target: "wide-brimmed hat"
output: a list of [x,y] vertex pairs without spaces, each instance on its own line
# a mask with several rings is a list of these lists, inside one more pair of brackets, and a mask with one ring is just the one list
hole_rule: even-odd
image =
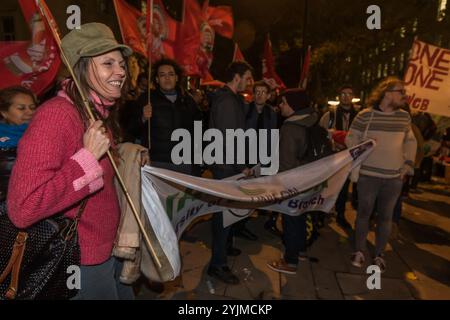
[[109,27],[101,23],[88,23],[80,26],[80,29],[74,29],[65,36],[61,41],[61,45],[70,67],[73,68],[81,57],[93,57],[115,50],[121,50],[124,56],[128,56],[132,54],[132,49],[126,45],[120,44],[116,41],[113,33]]

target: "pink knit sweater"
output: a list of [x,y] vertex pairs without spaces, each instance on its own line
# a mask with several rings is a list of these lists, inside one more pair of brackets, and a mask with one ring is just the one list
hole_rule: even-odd
[[83,148],[83,135],[85,130],[81,119],[70,100],[60,92],[58,96],[46,102],[37,110],[29,127],[19,143],[17,159],[12,172],[9,186],[7,203],[9,216],[12,222],[19,228],[25,228],[41,220],[59,213],[71,218],[76,215],[81,200],[88,197],[88,201],[78,226],[78,232],[81,251],[81,265],[94,265],[103,263],[110,257],[118,226],[120,213],[118,201],[113,182],[114,172],[106,155],[98,162],[90,152]]

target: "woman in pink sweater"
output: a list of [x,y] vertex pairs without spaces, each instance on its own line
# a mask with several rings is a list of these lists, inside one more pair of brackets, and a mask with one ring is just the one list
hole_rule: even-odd
[[124,299],[133,298],[132,288],[119,283],[118,277],[120,264],[111,254],[120,216],[118,201],[113,183],[114,173],[111,163],[105,154],[110,147],[114,148],[114,142],[118,137],[118,133],[110,116],[116,102],[121,96],[127,73],[125,57],[130,55],[132,51],[129,47],[118,44],[109,28],[101,23],[88,23],[72,31],[62,39],[62,46],[68,61],[88,98],[92,109],[99,120],[91,123],[84,109],[81,97],[72,78],[63,82],[63,89],[53,98],[43,104],[36,113],[28,129],[19,143],[17,159],[11,176],[7,201],[9,218],[18,228],[26,228],[43,219],[59,214],[74,218],[82,200],[87,198],[87,204],[82,214],[78,227],[78,236],[81,252],[81,288],[76,299]]

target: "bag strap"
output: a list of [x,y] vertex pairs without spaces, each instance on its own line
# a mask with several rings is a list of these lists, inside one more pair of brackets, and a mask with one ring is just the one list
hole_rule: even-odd
[[79,221],[84,210],[86,206],[88,199],[83,199],[74,220]]
[[13,247],[12,253],[7,265],[3,272],[0,276],[0,283],[2,283],[10,273],[12,274],[10,284],[5,294],[5,297],[10,300],[14,299],[16,297],[20,272],[20,268],[22,261],[25,249],[28,236],[26,232],[20,231],[16,237]]
[[[6,267],[3,271],[0,276],[0,285],[5,280],[11,272],[11,279],[10,284],[5,294],[5,297],[10,300],[15,299],[17,293],[19,281],[20,270],[26,246],[26,242],[28,238],[28,233],[24,231],[20,231],[16,237],[11,255]],[[71,238],[75,233],[77,229],[78,223],[84,210],[87,203],[87,199],[83,199],[81,203],[76,216],[67,233],[65,237],[66,241],[71,239]]]
[[65,237],[65,239],[66,241],[71,239],[75,233],[76,233],[78,224],[82,214],[86,206],[88,199],[83,199],[79,208],[77,214],[74,219]]

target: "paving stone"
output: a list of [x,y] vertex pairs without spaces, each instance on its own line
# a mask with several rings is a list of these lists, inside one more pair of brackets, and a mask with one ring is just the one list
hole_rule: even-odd
[[282,299],[289,299],[308,300],[317,299],[314,281],[311,270],[310,262],[300,262],[298,266],[297,274],[293,275],[281,274],[281,295]]
[[411,292],[405,282],[404,280],[398,279],[387,278],[382,275],[381,278],[381,289],[375,289],[371,290],[367,288],[367,282],[368,276],[363,276],[352,274],[337,273],[337,278],[344,294],[345,299],[368,300],[375,300],[384,299],[389,300],[396,299],[400,300],[409,299],[414,299]]
[[197,269],[204,269],[208,265],[211,255],[211,251],[207,248],[205,248],[203,243],[201,242],[192,243],[180,242],[180,252],[182,259],[182,268],[183,272],[185,272]]
[[[350,252],[347,246],[339,240],[343,237],[332,230],[333,229],[328,228],[325,230],[321,230],[320,233],[321,233],[320,237],[311,247],[308,251],[308,254],[312,257],[318,258],[319,260],[318,264],[326,269],[342,272],[349,272],[349,265],[346,260],[348,254],[341,254],[344,252]],[[348,238],[344,238],[346,243],[348,243]]]
[[335,271],[331,271],[322,267],[320,263],[312,268],[314,280],[316,287],[317,298],[327,300],[343,300],[343,295],[340,288],[337,280]]
[[[253,264],[253,268],[248,268],[247,275],[244,279],[247,278],[246,285],[248,289],[251,293],[254,299],[278,299],[281,297],[280,290],[280,277],[278,273],[272,270],[267,267],[267,262],[271,260],[279,257],[279,255],[275,255],[272,259],[267,259],[262,257],[256,256],[250,256],[251,263]],[[250,276],[249,273],[250,270]]]
[[418,271],[414,271],[414,273],[417,277],[417,280],[406,280],[407,284],[411,291],[415,299],[434,300],[450,300],[450,287],[438,282],[434,281],[433,279]]

